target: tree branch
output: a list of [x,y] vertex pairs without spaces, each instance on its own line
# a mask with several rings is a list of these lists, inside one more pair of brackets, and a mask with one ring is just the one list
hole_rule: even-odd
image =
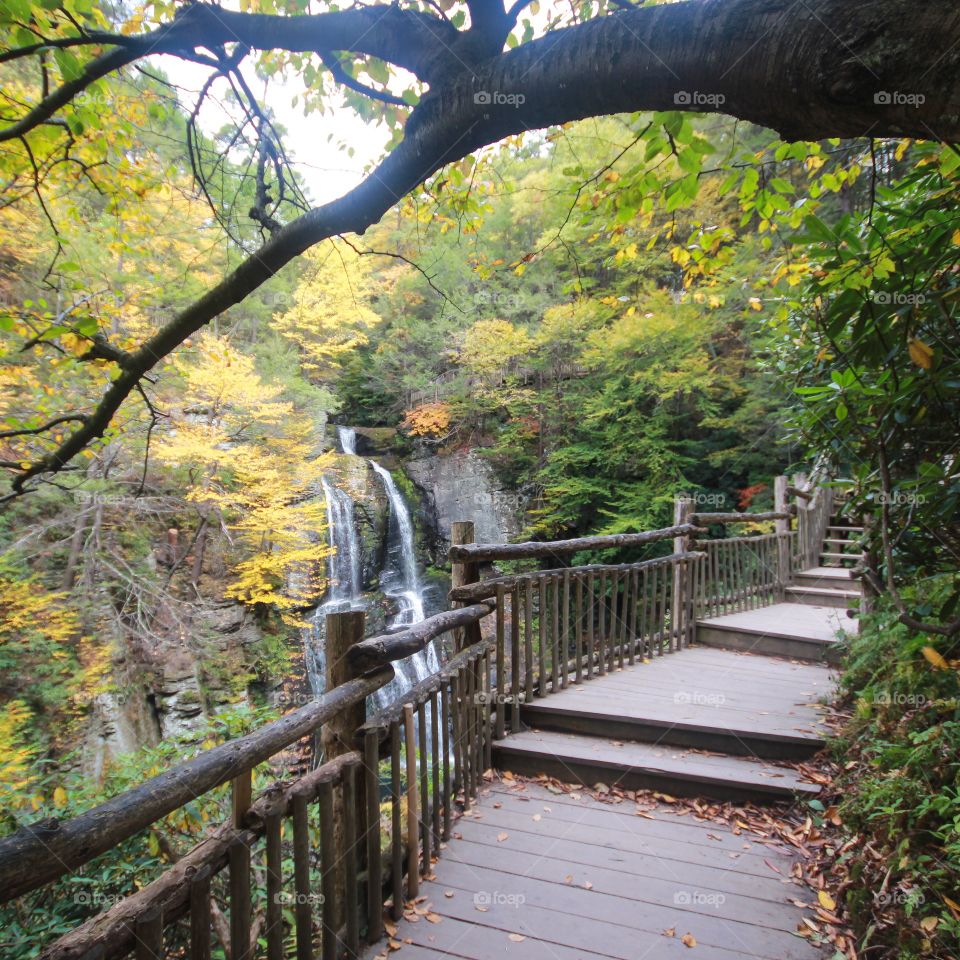
[[[356,189],[288,223],[236,270],[132,352],[86,422],[51,453],[14,478],[15,493],[36,475],[57,471],[104,433],[123,401],[155,364],[215,317],[250,294],[288,262],[314,244],[341,233],[362,234],[406,194],[442,167],[504,137],[597,115],[644,110],[704,109],[700,103],[678,95],[694,91],[712,94],[710,109],[770,127],[789,139],[878,136],[960,139],[960,10],[902,0],[809,0],[801,17],[791,0],[689,0],[683,3],[644,7],[569,27],[482,61],[463,61],[465,35],[434,17],[381,7],[357,8],[340,13],[289,17],[249,15],[193,3],[170,25],[133,44],[88,64],[83,76],[105,73],[140,56],[224,41],[245,43],[256,49],[320,50],[349,49],[402,65],[424,79],[446,75],[409,115],[403,141]],[[7,140],[46,118],[85,84],[66,84],[0,135]],[[923,95],[921,101],[876,96],[886,90]]]

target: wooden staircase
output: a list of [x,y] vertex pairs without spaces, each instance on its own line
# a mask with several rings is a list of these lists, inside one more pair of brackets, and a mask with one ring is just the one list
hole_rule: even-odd
[[720,800],[772,801],[818,794],[819,786],[805,781],[797,770],[781,761],[807,759],[823,747],[825,734],[818,700],[828,696],[834,681],[826,666],[695,646],[568,687],[556,695],[526,703],[520,708],[524,730],[492,745],[494,767],[525,775],[546,774],[568,783],[616,785],[626,789],[650,789],[681,796],[700,796]]
[[862,544],[863,527],[850,523],[847,518],[834,514],[827,529],[819,559],[820,565],[796,572],[791,583],[785,589],[786,598],[789,602],[851,610],[857,610],[862,593],[859,582],[853,578],[853,568],[863,559]]

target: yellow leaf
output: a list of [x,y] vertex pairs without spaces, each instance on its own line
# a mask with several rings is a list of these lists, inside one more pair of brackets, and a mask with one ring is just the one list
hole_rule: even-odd
[[691,948],[695,947],[698,944],[695,938],[692,934],[688,933],[681,936],[681,941],[686,947]]
[[927,661],[936,669],[944,670],[949,669],[949,665],[945,658],[936,650],[932,647],[926,646],[922,648],[922,652]]
[[920,925],[924,932],[929,934],[934,932],[939,923],[939,918],[935,917],[926,917],[920,921]]
[[836,903],[834,900],[826,890],[820,890],[818,893],[818,901],[823,908],[832,912],[836,910]]
[[954,231],[952,238],[952,242],[956,245],[960,245],[960,228]]
[[912,361],[917,365],[924,369],[931,369],[933,362],[933,349],[919,339],[910,339],[908,346],[909,354]]
[[67,793],[61,785],[55,788],[53,795],[53,802],[56,807],[61,808],[66,805],[68,798]]
[[760,311],[762,308],[762,304],[759,298],[751,297],[748,301],[749,306],[755,311]]

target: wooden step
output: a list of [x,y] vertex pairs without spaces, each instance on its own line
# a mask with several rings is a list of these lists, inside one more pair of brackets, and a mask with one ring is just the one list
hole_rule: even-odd
[[851,525],[836,525],[832,524],[827,527],[827,532],[855,532],[862,533],[864,530],[863,526]]
[[833,589],[843,591],[859,588],[859,580],[853,577],[851,568],[819,566],[798,572],[793,575],[794,585],[822,589]]
[[844,546],[849,546],[857,548],[857,551],[862,553],[862,543],[857,539],[849,539],[825,538],[824,543],[825,544]]
[[839,609],[857,609],[861,598],[861,592],[853,590],[820,588],[797,585],[785,587],[785,599],[789,602],[801,603],[814,606],[824,606]]
[[781,603],[767,607],[697,621],[695,637],[698,644],[743,651],[770,656],[777,656],[817,662],[834,662],[837,658],[837,636],[841,629],[856,633],[858,625],[837,609],[794,603]]
[[[660,716],[651,717],[611,715],[602,703],[580,704],[574,709],[555,704],[548,698],[543,701],[527,704],[521,707],[521,720],[525,727],[564,733],[579,733],[584,735],[706,750],[737,756],[750,756],[767,759],[806,759],[821,750],[826,741],[816,734],[782,730],[773,732],[753,729],[737,723],[735,719],[726,719],[727,725],[682,719],[684,704],[671,710],[672,704],[661,704]],[[674,714],[673,720],[662,714]]]
[[837,559],[845,561],[852,561],[856,563],[862,558],[862,554],[856,554],[837,552],[822,551],[820,554],[820,559]]
[[618,746],[609,739],[545,731],[527,730],[493,743],[493,764],[497,769],[530,776],[545,774],[561,780],[591,786],[600,782],[628,789],[652,789],[683,796],[701,796],[719,800],[776,801],[801,796],[814,797],[821,791],[819,786],[803,781],[792,767],[739,757],[721,756],[689,750],[665,748],[643,743],[623,742]]

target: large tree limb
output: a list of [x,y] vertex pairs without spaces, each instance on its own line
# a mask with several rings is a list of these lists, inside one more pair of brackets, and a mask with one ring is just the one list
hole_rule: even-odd
[[[722,112],[772,128],[786,139],[903,136],[950,141],[960,138],[960,10],[926,0],[691,0],[627,11],[564,29],[480,62],[469,60],[469,32],[451,38],[449,23],[420,14],[414,27],[404,11],[373,7],[311,17],[262,17],[198,5],[177,41],[185,45],[204,43],[209,30],[258,48],[363,50],[408,68],[421,77],[445,76],[410,115],[404,141],[356,189],[290,223],[212,290],[173,319],[132,354],[91,415],[59,448],[15,477],[14,489],[20,492],[31,477],[58,470],[105,431],[119,407],[147,371],[193,333],[251,293],[290,260],[318,242],[340,233],[363,233],[397,201],[444,165],[507,136],[597,115],[640,110],[689,110]],[[424,54],[423,34],[443,39]],[[399,29],[392,37],[383,36],[394,21]],[[359,24],[366,24],[370,35],[359,36]],[[473,4],[479,16],[487,14],[482,4]],[[401,37],[417,41],[407,50]]]

